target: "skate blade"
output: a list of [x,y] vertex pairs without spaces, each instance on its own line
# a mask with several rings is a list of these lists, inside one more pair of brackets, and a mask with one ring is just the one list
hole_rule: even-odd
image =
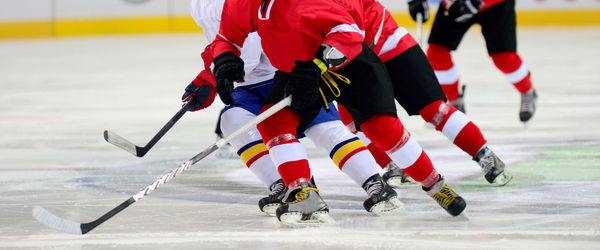
[[280,206],[282,204],[273,203],[272,204],[268,204],[264,206],[262,212],[269,216],[276,216],[276,211]]
[[411,179],[405,180],[405,182],[402,182],[402,178],[400,177],[392,177],[386,181],[387,184],[393,188],[398,188],[416,185],[419,184]]
[[493,184],[499,186],[504,186],[511,181],[513,177],[508,173],[505,171],[500,174],[494,179]]
[[378,216],[390,215],[394,214],[403,210],[404,206],[404,204],[396,197],[392,197],[387,201],[383,201],[376,204],[372,207],[371,208],[369,212],[373,213]]
[[282,214],[279,219],[285,225],[293,227],[304,226],[318,226],[318,225],[334,223],[335,221],[329,214],[327,211],[318,211],[313,213],[308,217],[303,216],[303,214],[298,212],[290,212]]

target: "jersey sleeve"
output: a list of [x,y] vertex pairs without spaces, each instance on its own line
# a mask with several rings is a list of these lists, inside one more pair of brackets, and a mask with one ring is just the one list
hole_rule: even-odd
[[213,55],[217,56],[225,52],[230,51],[234,52],[236,55],[240,55],[240,51],[249,33],[256,31],[252,25],[251,2],[254,1],[234,0],[226,0],[223,7],[219,31],[213,43]]
[[[343,5],[333,1],[325,0],[323,1],[317,1],[321,4],[312,4],[309,6],[304,6],[302,9],[300,24],[306,32],[318,39],[323,39],[322,43],[334,47],[342,53],[349,59],[353,59],[361,52],[364,39],[363,21],[360,12],[362,12],[362,5],[353,6],[350,4]],[[349,3],[353,1],[341,1]]]

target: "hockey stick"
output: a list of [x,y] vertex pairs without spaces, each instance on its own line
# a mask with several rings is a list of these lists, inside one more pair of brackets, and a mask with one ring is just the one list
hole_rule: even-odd
[[423,16],[421,13],[417,13],[416,15],[417,27],[416,36],[417,34],[417,41],[419,45],[422,49],[422,32],[423,20]]
[[291,100],[291,96],[289,96],[257,116],[227,137],[219,140],[178,167],[155,181],[143,189],[97,219],[93,221],[85,223],[79,223],[70,221],[59,217],[51,213],[41,206],[35,206],[33,209],[33,216],[41,223],[51,228],[68,233],[82,235],[87,233],[126,208],[130,205],[152,192],[160,186],[172,179],[199,161],[226,144],[233,139],[264,120],[280,110],[290,104]]
[[190,110],[195,101],[192,100],[187,102],[159,131],[145,146],[141,147],[134,144],[128,140],[111,131],[107,130],[104,131],[104,139],[108,142],[116,146],[129,152],[138,157],[143,157],[173,126],[186,112]]

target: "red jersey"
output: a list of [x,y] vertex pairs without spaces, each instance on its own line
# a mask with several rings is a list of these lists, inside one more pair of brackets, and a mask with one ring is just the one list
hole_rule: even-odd
[[[478,13],[480,13],[486,9],[495,5],[502,2],[507,1],[505,0],[482,0],[483,4],[483,5],[481,9],[479,9]],[[454,0],[442,0],[441,4],[443,5],[441,6],[446,6],[447,2],[452,1]]]
[[[366,30],[365,35],[365,43],[369,45],[375,45],[371,48],[380,58],[384,62],[390,59],[416,45],[417,43],[404,27],[399,27],[389,11],[377,1],[373,0],[360,0],[363,4]],[[378,33],[379,33],[378,41],[374,41]]]
[[320,44],[327,44],[334,47],[342,53],[350,60],[357,56],[361,51],[364,37],[363,8],[358,0],[264,0],[226,0],[224,5],[219,33],[213,44],[213,55],[219,55],[227,51],[238,52],[248,33],[255,31],[260,35],[262,47],[265,53],[274,67],[285,72],[291,72],[295,60],[313,60]]

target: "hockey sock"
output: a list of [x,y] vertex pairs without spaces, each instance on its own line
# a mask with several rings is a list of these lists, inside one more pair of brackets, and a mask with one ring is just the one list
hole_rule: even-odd
[[[403,126],[398,118],[390,114],[378,114],[370,118],[361,125],[361,130],[371,139],[374,144],[383,150],[385,150],[392,160],[411,177],[416,181],[421,182],[424,187],[428,187],[437,181],[435,174],[436,172],[430,159],[418,143]],[[385,130],[380,128],[386,128]]]
[[[277,167],[280,174],[285,184],[288,185],[293,181],[301,178],[310,179],[311,175],[308,163],[308,158],[305,149],[296,137],[296,128],[302,119],[289,108],[284,108],[257,125],[257,127],[269,151],[271,158]],[[260,111],[264,111],[273,105],[266,105]]]
[[443,100],[438,100],[428,105],[419,111],[420,114],[425,121],[435,126],[436,130],[441,132],[453,143],[467,153],[472,157],[485,145],[486,140],[478,127],[463,113],[459,111],[454,107],[443,102]]
[[[237,153],[252,173],[256,176],[268,187],[274,182],[281,178],[276,167],[268,154],[268,150],[263,142],[259,131],[255,128],[251,128],[242,135],[232,139],[230,142],[233,148],[237,149]],[[227,136],[234,132],[256,116],[256,115],[242,108],[234,107],[222,112],[220,118],[220,125],[223,135]]]
[[453,63],[451,56],[450,50],[440,45],[433,44],[429,44],[427,52],[427,57],[441,86],[443,89],[445,94],[449,101],[456,100],[459,96],[459,77],[458,70]]
[[368,149],[375,159],[377,163],[381,168],[385,168],[392,160],[385,152],[373,144],[370,139],[365,136],[363,132],[357,131],[353,120],[351,116],[347,110],[342,106],[338,104],[338,110],[342,121],[346,127],[360,139],[366,145]]
[[339,169],[347,175],[360,186],[370,177],[378,173],[375,160],[361,140],[353,134],[349,132],[342,122],[338,121],[329,121],[314,125],[305,131],[306,136],[310,138],[318,148],[322,148],[329,152],[329,156]]
[[498,69],[501,70],[509,82],[522,94],[526,93],[528,91],[532,88],[532,84],[529,72],[522,60],[516,52],[503,52],[499,53],[494,53],[489,55]]

